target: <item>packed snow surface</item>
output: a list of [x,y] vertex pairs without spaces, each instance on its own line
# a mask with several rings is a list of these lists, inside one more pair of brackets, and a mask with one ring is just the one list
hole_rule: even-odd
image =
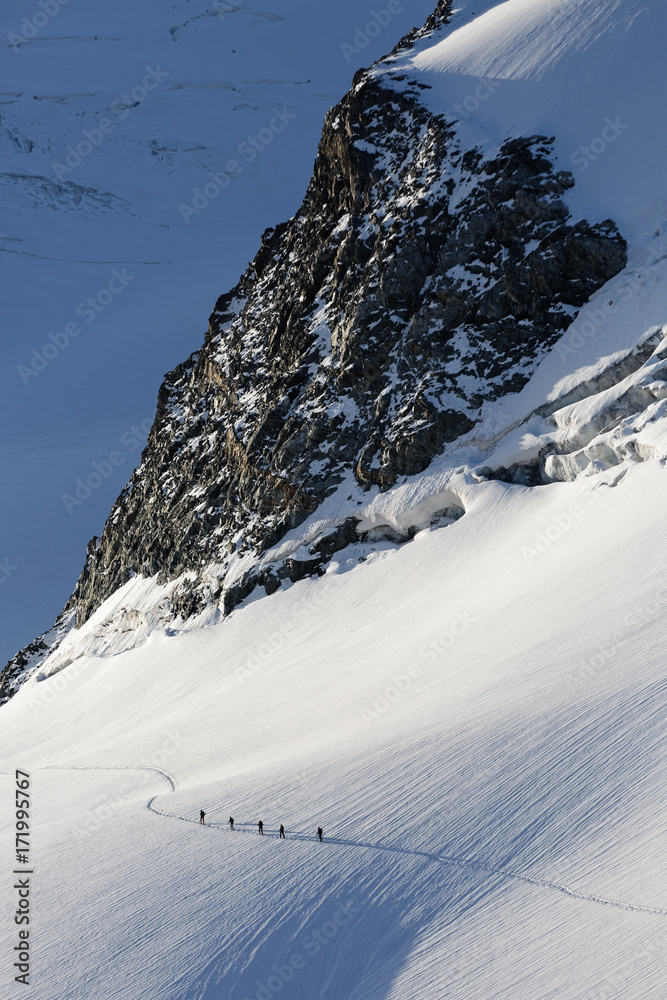
[[[296,998],[478,998],[611,996],[612,983],[637,1000],[662,995],[667,937],[667,882],[661,849],[665,839],[664,626],[667,586],[663,559],[667,470],[660,460],[633,465],[619,483],[608,474],[533,489],[496,482],[481,484],[464,517],[447,527],[424,530],[403,547],[379,547],[362,562],[348,549],[320,580],[307,580],[235,611],[227,620],[178,634],[156,629],[142,647],[112,656],[84,656],[44,679],[32,678],[3,710],[3,772],[19,767],[33,775],[33,996],[37,998],[251,998],[281,994]],[[4,825],[3,857],[13,856],[13,830]],[[3,922],[3,953],[14,945],[10,919]],[[3,798],[9,802],[14,778],[5,772]]]

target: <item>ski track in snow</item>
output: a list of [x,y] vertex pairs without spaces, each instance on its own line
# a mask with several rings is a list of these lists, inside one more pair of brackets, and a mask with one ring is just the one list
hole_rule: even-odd
[[[627,911],[638,912],[653,915],[667,916],[667,908],[645,906],[606,898],[581,892],[553,881],[538,879],[509,869],[497,868],[470,860],[451,856],[441,856],[425,851],[338,839],[327,839],[329,845],[348,846],[425,858],[439,864],[468,869],[492,875],[498,875],[535,886],[560,892],[573,898],[606,906],[610,906]],[[175,777],[163,769],[149,765],[104,766],[100,765],[79,766],[49,765],[44,770],[114,770],[118,771],[133,770],[151,771],[157,773],[169,784],[171,792],[175,792],[178,787]],[[154,803],[160,793],[155,793],[146,804],[147,809],[157,815],[193,824],[200,825],[197,820],[160,810]],[[290,840],[314,842],[316,838],[302,834],[291,834]],[[204,824],[209,828],[221,830],[226,829],[227,824],[210,823]],[[246,832],[242,827],[249,824],[239,824],[239,832]]]

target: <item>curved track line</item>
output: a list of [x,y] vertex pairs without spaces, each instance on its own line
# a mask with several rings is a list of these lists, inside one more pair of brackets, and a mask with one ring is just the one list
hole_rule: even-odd
[[[576,899],[629,911],[654,915],[667,916],[667,908],[646,906],[620,901],[582,892],[550,880],[540,879],[508,869],[495,867],[478,862],[453,856],[440,856],[429,852],[376,844],[329,838],[326,842],[331,845],[356,847],[425,858],[433,862],[500,876],[539,887],[557,891]],[[50,765],[43,769],[66,770],[139,770],[156,772],[169,783],[171,793],[175,792],[178,786],[174,776],[162,769],[151,765],[104,766]],[[153,805],[160,792],[149,799],[145,807],[156,815],[198,825],[197,820],[164,811]],[[317,838],[306,835],[292,833],[289,839],[305,842],[313,842]],[[206,823],[207,827],[215,829],[226,829],[227,824]],[[239,832],[246,832],[244,826],[254,830],[254,825],[239,824]]]

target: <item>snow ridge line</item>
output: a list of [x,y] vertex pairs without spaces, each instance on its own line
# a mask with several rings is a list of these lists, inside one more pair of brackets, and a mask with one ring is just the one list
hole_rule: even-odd
[[[453,856],[440,856],[429,852],[389,847],[383,845],[365,844],[358,842],[328,840],[329,844],[361,847],[374,850],[383,850],[423,857],[440,864],[456,866],[490,874],[498,875],[542,888],[551,889],[580,900],[630,911],[654,915],[667,916],[667,908],[645,906],[611,899],[581,892],[551,880],[542,880],[506,868],[495,868],[489,865]],[[43,769],[68,770],[140,770],[156,772],[170,784],[170,791],[175,792],[178,786],[175,777],[161,768],[149,765],[104,766],[100,765],[81,766],[77,765],[48,765]],[[198,825],[195,820],[176,814],[168,813],[156,807],[154,803],[160,792],[149,799],[145,808],[158,815]],[[220,825],[208,823],[208,828],[221,829]],[[290,839],[307,839],[299,835]],[[0,771],[1,774],[10,774],[14,772]]]

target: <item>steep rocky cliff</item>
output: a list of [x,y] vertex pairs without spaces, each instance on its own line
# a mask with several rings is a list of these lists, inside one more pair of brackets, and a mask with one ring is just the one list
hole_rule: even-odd
[[[446,22],[452,4],[442,1],[425,27],[405,37],[391,56],[355,77],[351,91],[326,117],[312,179],[301,208],[292,220],[264,234],[260,250],[235,288],[216,302],[203,347],[166,377],[159,394],[156,418],[140,466],[114,506],[101,537],[91,540],[84,568],[68,606],[81,626],[108,596],[136,574],[167,581],[188,574],[171,598],[170,613],[185,618],[214,601],[227,613],[259,584],[271,593],[285,576],[295,580],[319,569],[330,555],[355,537],[356,520],[349,516],[311,548],[309,560],[286,559],[260,570],[257,557],[312,514],[344,482],[353,490],[388,489],[403,477],[423,472],[437,453],[476,425],[482,403],[519,390],[589,296],[625,265],[625,244],[611,221],[572,220],[565,202],[573,175],[554,169],[549,136],[512,136],[490,154],[464,145],[453,123],[425,109],[419,86],[392,67],[395,56]],[[0,696],[11,695],[24,669],[15,658],[5,669]],[[230,577],[227,570],[242,557],[248,567]]]

